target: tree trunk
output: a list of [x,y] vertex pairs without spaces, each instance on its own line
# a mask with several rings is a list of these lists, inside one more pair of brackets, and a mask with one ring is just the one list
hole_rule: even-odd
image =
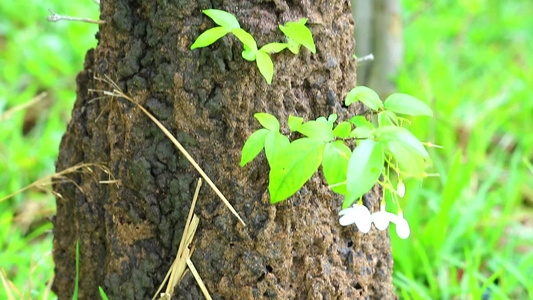
[[[76,241],[80,244],[79,299],[97,299],[100,285],[111,299],[147,299],[153,296],[175,257],[199,175],[165,135],[136,107],[123,99],[100,98],[88,89],[113,90],[110,86],[96,79],[105,75],[114,80],[124,92],[145,107],[175,135],[235,207],[248,225],[243,227],[208,187],[202,188],[195,211],[200,218],[200,225],[193,242],[195,248],[192,260],[214,299],[393,299],[391,249],[387,231],[372,230],[369,234],[360,234],[355,226],[341,227],[337,221],[343,200],[330,191],[319,172],[293,198],[275,205],[269,204],[267,163],[263,154],[244,168],[239,167],[240,151],[246,138],[260,126],[253,116],[254,112],[270,112],[285,123],[289,114],[302,116],[308,120],[336,112],[341,118],[357,109],[343,107],[344,96],[355,84],[355,67],[350,9],[348,0],[320,1],[190,1],[164,0],[157,1],[101,0],[101,18],[108,22],[100,27],[98,48],[87,53],[84,69],[77,78],[77,99],[67,131],[62,140],[57,166],[58,171],[82,162],[104,164],[122,182],[120,186],[99,183],[93,174],[77,174],[70,177],[80,188],[68,183],[55,186],[62,198],[57,198],[57,215],[54,220],[54,254],[56,273],[53,289],[61,300],[70,298],[74,289]],[[254,63],[241,59],[241,43],[230,35],[203,49],[189,50],[198,35],[215,24],[200,11],[209,8],[223,9],[235,15],[243,28],[252,34],[260,46],[270,42],[285,41],[277,25],[307,17],[317,48],[315,55],[303,48],[297,56],[287,51],[274,55],[275,75],[271,86],[267,85]],[[204,299],[194,279],[189,272],[176,289],[178,299]],[[379,210],[379,192],[376,188],[366,196],[365,203],[373,211]],[[99,180],[108,180],[107,176],[94,170]]]

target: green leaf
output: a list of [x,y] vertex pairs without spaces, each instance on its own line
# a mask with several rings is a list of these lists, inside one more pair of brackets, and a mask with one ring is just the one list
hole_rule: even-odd
[[305,135],[310,138],[326,142],[333,140],[334,136],[333,135],[333,131],[328,122],[325,123],[320,121],[308,121],[298,127],[297,131]]
[[257,51],[257,45],[255,40],[251,34],[240,28],[237,28],[231,31],[244,45],[250,49]]
[[256,59],[257,51],[257,46],[256,42],[253,37],[247,32],[240,28],[235,28],[237,29],[232,30],[232,32],[243,44],[244,49],[242,53],[242,57],[247,60],[250,61],[255,61]]
[[390,141],[385,143],[385,147],[391,152],[398,162],[400,167],[400,170],[407,173],[407,174],[417,178],[423,178],[425,166],[423,157],[417,153],[413,153],[413,151],[409,149],[402,144],[396,141]]
[[419,155],[423,158],[429,160],[429,155],[423,144],[408,130],[404,128],[400,127],[392,126],[384,126],[377,129],[377,135],[379,140],[386,142],[394,141],[398,142],[408,149],[414,151],[412,152]]
[[354,116],[349,120],[354,126],[359,127],[363,127],[371,129],[375,128],[374,127],[365,117],[361,116]]
[[351,124],[348,122],[341,122],[341,123],[337,125],[333,131],[333,135],[336,137],[344,138],[348,138],[352,129]]
[[255,158],[261,151],[265,145],[265,141],[267,134],[272,131],[263,128],[256,131],[247,139],[242,149],[240,166],[242,167]]
[[325,145],[323,142],[313,139],[307,138],[303,138],[295,141],[288,145],[271,166],[269,178],[269,191],[271,198],[271,203],[276,203],[286,199],[291,196],[303,186],[311,177],[316,171],[320,165]]
[[324,176],[333,191],[346,196],[347,190],[346,184],[348,165],[349,161],[352,154],[350,148],[343,143],[343,141],[335,141],[327,144],[324,151],[322,164]]
[[80,261],[79,241],[76,241],[76,252],[75,271],[75,278],[74,289],[72,299],[74,300],[78,300],[79,282],[79,259]]
[[378,114],[378,123],[380,127],[383,126],[387,126],[392,125],[396,126],[399,122],[398,123],[398,119],[395,113],[391,111],[386,110],[379,113]]
[[227,12],[221,10],[213,9],[206,9],[208,10],[203,10],[203,13],[210,17],[216,24],[221,26],[227,29],[227,31],[231,31],[236,28],[240,28],[240,25],[237,19],[231,14]]
[[288,48],[293,54],[298,55],[300,48],[301,45],[297,42],[289,38],[287,38],[288,42]]
[[391,111],[396,113],[409,115],[416,116],[420,116],[420,115],[433,117],[433,113],[431,109],[427,104],[420,100],[412,96],[405,94],[400,93],[396,93],[391,95],[385,100],[384,104],[384,108]]
[[273,76],[274,70],[273,62],[268,54],[262,51],[258,51],[257,53],[256,60],[257,65],[260,72],[263,76],[269,85],[271,84]]
[[266,53],[278,53],[282,51],[288,47],[288,44],[286,43],[271,43],[264,45],[260,50],[265,52]]
[[109,300],[109,299],[101,286],[99,286],[99,292],[102,299],[103,300]]
[[333,129],[333,126],[334,122],[338,119],[338,115],[336,114],[330,114],[330,115],[327,120],[329,124],[330,123],[332,127]]
[[209,29],[202,33],[196,40],[191,47],[191,50],[208,46],[212,44],[219,39],[228,33],[227,29],[226,29],[222,27],[215,27],[210,29]]
[[277,131],[271,131],[266,135],[265,144],[265,153],[270,166],[274,164],[276,160],[278,155],[291,143],[288,138]]
[[289,22],[284,25],[279,25],[280,30],[289,38],[297,42],[307,48],[313,53],[316,53],[316,50],[311,31],[304,25],[299,23]]
[[373,139],[374,137],[374,129],[370,129],[366,127],[357,127],[350,133],[350,137],[352,137],[360,139]]
[[359,86],[352,89],[347,95],[345,99],[345,105],[348,106],[356,101],[360,101],[372,110],[377,111],[381,108],[383,108],[383,103],[380,99],[378,94],[373,90],[367,87],[363,86]]
[[370,140],[365,140],[360,142],[353,152],[348,165],[347,182],[347,194],[343,203],[343,209],[347,208],[363,195],[369,191],[374,185],[380,176],[384,162],[383,147],[381,143]]
[[321,122],[327,124],[329,124],[328,120],[324,117],[322,115],[320,118],[319,116],[316,120],[316,121]]
[[298,23],[302,25],[305,25],[307,23],[308,19],[306,18],[302,18],[298,20]]
[[291,132],[297,131],[299,127],[303,122],[303,118],[290,115],[289,116],[288,121],[288,125]]
[[264,128],[268,129],[272,131],[279,131],[280,127],[280,124],[276,117],[270,114],[266,113],[255,113],[254,116]]

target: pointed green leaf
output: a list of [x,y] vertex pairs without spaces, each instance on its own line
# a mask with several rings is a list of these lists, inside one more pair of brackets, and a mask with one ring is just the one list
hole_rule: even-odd
[[297,42],[289,38],[287,38],[288,42],[288,48],[293,54],[298,55],[300,48],[301,45]]
[[420,179],[423,178],[424,170],[425,169],[424,158],[419,154],[411,150],[404,145],[396,141],[390,141],[385,143],[385,147],[391,152],[398,162],[400,167],[400,170],[412,176]]
[[277,131],[271,131],[266,135],[265,144],[265,153],[270,166],[274,164],[277,158],[280,154],[290,143],[288,138]]
[[341,123],[337,125],[333,131],[333,135],[336,137],[344,138],[348,138],[352,129],[351,124],[348,122],[341,122]]
[[302,25],[305,25],[307,23],[308,19],[306,18],[302,18],[298,20],[298,23]]
[[316,53],[316,50],[311,31],[304,25],[299,23],[289,22],[284,25],[279,25],[280,30],[289,38],[298,43],[309,49],[312,53]]
[[257,46],[256,42],[251,34],[240,28],[237,28],[231,31],[243,44],[245,46],[254,51],[257,51]]
[[396,93],[391,95],[385,100],[384,104],[384,108],[391,111],[396,113],[417,116],[423,115],[432,117],[433,113],[431,109],[427,104],[415,97],[405,94],[400,93]]
[[383,126],[396,126],[399,124],[398,119],[395,113],[391,111],[386,110],[379,113],[378,114],[378,123],[380,127]]
[[270,131],[264,128],[256,131],[247,139],[243,147],[241,155],[241,161],[240,165],[241,167],[245,165],[256,157],[261,151],[264,148],[266,136]]
[[363,86],[359,86],[352,89],[347,95],[345,99],[345,105],[348,106],[353,103],[357,101],[361,101],[363,103],[372,110],[377,111],[381,108],[383,108],[383,103],[380,99],[378,94],[373,90],[367,87]]
[[400,127],[392,126],[384,126],[377,129],[377,133],[378,139],[384,142],[394,141],[398,142],[408,149],[413,151],[424,158],[429,160],[429,155],[423,144],[408,130],[404,128]]
[[352,154],[350,148],[345,145],[342,141],[335,141],[327,144],[324,151],[322,164],[324,176],[328,183],[328,184],[334,192],[345,195],[347,191],[346,184],[348,165],[349,160]]
[[320,121],[308,121],[298,127],[297,131],[305,135],[310,138],[318,140],[327,142],[333,140],[333,131],[328,122],[325,123]]
[[373,139],[374,137],[374,129],[370,129],[366,127],[357,127],[350,133],[350,137],[353,137],[359,139]]
[[221,26],[227,29],[227,31],[231,31],[236,28],[240,28],[240,26],[238,20],[231,14],[227,12],[221,10],[213,9],[206,9],[208,10],[203,10],[203,13],[210,17],[216,24]]
[[347,208],[363,195],[369,191],[374,185],[381,174],[384,162],[383,147],[381,143],[370,140],[364,140],[358,144],[358,145],[353,152],[348,165],[347,182],[347,194],[343,204],[343,209]]
[[330,114],[330,115],[327,120],[329,124],[330,123],[332,127],[333,129],[333,126],[334,122],[338,119],[338,115],[336,114]]
[[316,120],[316,121],[321,122],[327,124],[329,124],[328,120],[324,117],[322,115],[320,118],[319,116]]
[[210,29],[209,29],[202,33],[196,40],[191,47],[191,50],[208,46],[212,44],[219,39],[228,33],[228,32],[225,28],[221,27],[215,27]]
[[278,53],[282,51],[288,47],[288,44],[286,43],[271,43],[264,45],[260,50],[270,54],[271,53]]
[[354,126],[359,127],[365,127],[371,129],[375,128],[373,126],[365,117],[361,116],[355,116],[351,118],[350,121]]
[[290,115],[289,116],[288,121],[288,125],[291,132],[297,131],[299,127],[303,122],[303,118]]
[[266,113],[255,113],[254,116],[264,128],[268,129],[272,131],[279,131],[280,127],[280,124],[276,117],[270,114]]
[[276,203],[286,199],[291,196],[303,186],[311,177],[316,171],[320,165],[325,145],[323,142],[308,138],[303,138],[295,141],[288,145],[277,158],[273,165],[271,165],[271,169],[269,177],[269,191],[271,198],[271,203]]
[[102,299],[103,300],[109,300],[109,299],[101,286],[99,286],[99,292]]
[[260,72],[263,76],[269,85],[271,84],[273,76],[274,70],[273,62],[268,54],[262,51],[258,51],[257,53],[256,60],[257,65]]

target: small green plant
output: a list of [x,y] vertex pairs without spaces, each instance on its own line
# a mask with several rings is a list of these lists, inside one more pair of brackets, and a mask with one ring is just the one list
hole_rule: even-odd
[[308,48],[312,53],[316,53],[316,49],[314,43],[311,31],[305,26],[307,19],[300,19],[297,23],[291,22],[279,26],[280,30],[286,35],[288,43],[268,43],[259,49],[253,36],[241,28],[237,19],[231,14],[221,10],[213,9],[203,10],[203,13],[210,17],[219,26],[207,30],[198,37],[191,47],[191,50],[209,46],[230,32],[243,43],[244,49],[241,56],[248,61],[255,61],[260,72],[269,85],[271,84],[274,72],[274,67],[270,54],[278,53],[287,48],[294,54],[298,54],[301,46]]
[[[341,221],[341,225],[356,224],[362,232],[368,232],[373,221],[381,231],[388,227],[389,222],[396,222],[398,235],[404,238],[409,235],[409,227],[402,215],[397,199],[406,192],[402,180],[405,177],[423,178],[429,175],[425,173],[425,165],[431,161],[423,143],[402,125],[410,121],[398,115],[433,116],[432,110],[422,101],[409,95],[397,93],[390,96],[383,102],[371,88],[360,86],[353,89],[347,94],[345,101],[346,106],[358,101],[364,103],[377,118],[374,124],[362,116],[355,116],[334,126],[337,119],[336,114],[306,122],[301,117],[289,116],[288,123],[290,132],[298,132],[305,137],[290,142],[286,136],[280,133],[280,123],[273,115],[258,112],[255,117],[264,128],[258,130],[251,135],[242,148],[241,167],[252,160],[264,149],[270,167],[269,182],[269,191],[272,203],[283,201],[298,191],[322,165],[323,173],[332,191],[345,196]],[[370,190],[377,182],[392,193],[393,200],[398,206],[399,216],[385,211],[385,201],[382,202],[382,211],[371,215],[367,208],[362,205],[362,196]],[[353,151],[348,146],[358,144]],[[398,176],[397,183],[393,184],[395,180],[392,175]],[[435,146],[427,142],[425,146]],[[349,207],[356,202],[357,206]]]

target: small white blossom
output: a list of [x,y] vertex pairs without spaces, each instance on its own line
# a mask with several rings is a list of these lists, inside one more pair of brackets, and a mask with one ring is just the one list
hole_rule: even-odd
[[353,205],[355,206],[340,211],[338,215],[343,216],[338,220],[342,226],[346,226],[355,223],[358,229],[363,233],[368,233],[371,227],[372,219],[370,212],[366,206],[359,204]]
[[377,229],[381,230],[385,230],[388,226],[390,222],[395,223],[396,225],[396,233],[400,238],[405,239],[409,237],[410,233],[410,228],[407,220],[403,218],[403,214],[397,215],[386,211],[382,209],[381,211],[372,214],[372,219]]
[[399,197],[403,198],[405,194],[405,189],[406,191],[405,184],[403,183],[404,182],[400,180],[397,185],[397,187],[396,189]]
[[389,219],[389,215],[390,213],[383,210],[381,211],[379,211],[372,214],[372,220],[378,230],[386,230],[389,225],[390,220]]

